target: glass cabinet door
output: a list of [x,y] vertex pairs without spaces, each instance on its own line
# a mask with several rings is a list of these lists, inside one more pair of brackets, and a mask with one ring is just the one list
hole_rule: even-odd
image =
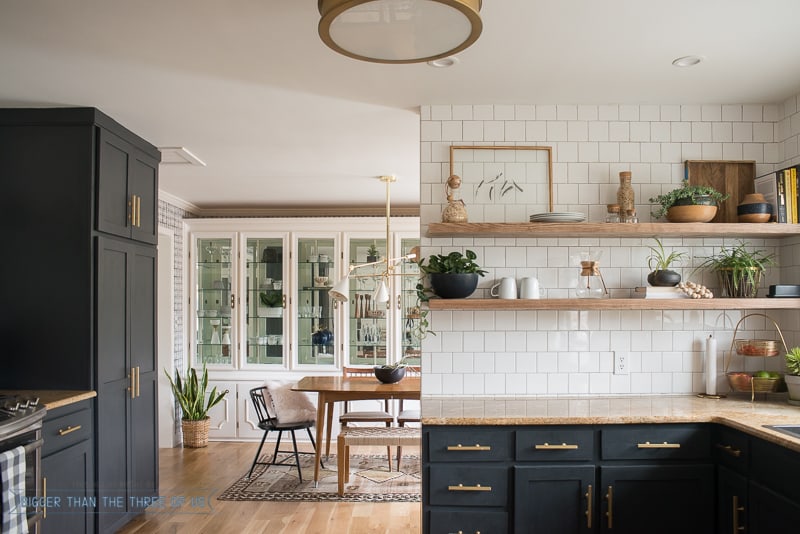
[[284,239],[280,237],[248,237],[245,242],[246,307],[245,316],[246,325],[245,365],[284,365],[285,328],[286,293],[288,289],[285,285],[284,274],[284,262],[285,252]]
[[297,272],[297,285],[294,306],[297,328],[297,364],[302,365],[322,365],[333,366],[335,362],[334,338],[335,326],[334,316],[336,312],[333,299],[327,294],[337,275],[335,264],[336,240],[332,238],[299,238],[297,242],[296,264]]
[[232,309],[235,305],[233,289],[233,276],[232,261],[234,257],[233,239],[226,237],[202,237],[195,240],[195,290],[194,311],[196,319],[196,333],[195,364],[199,366],[206,365],[230,365],[234,364],[235,331],[232,327]]
[[[362,267],[353,271],[350,277],[349,291],[348,346],[346,365],[380,365],[386,363],[387,331],[389,324],[387,303],[377,303],[374,298],[375,291],[381,280],[380,274],[386,270],[386,263],[380,263],[374,266]],[[351,265],[356,265],[373,262],[387,256],[386,239],[358,238],[351,238],[346,256]]]
[[[402,262],[399,266],[402,276],[395,277],[398,296],[397,299],[400,318],[399,333],[402,357],[406,357],[406,363],[413,365],[420,365],[421,347],[421,341],[419,333],[420,305],[416,290],[416,286],[420,277],[420,270],[418,265],[419,257],[411,261]],[[401,256],[409,254],[416,246],[418,255],[419,239],[404,238],[400,240]]]

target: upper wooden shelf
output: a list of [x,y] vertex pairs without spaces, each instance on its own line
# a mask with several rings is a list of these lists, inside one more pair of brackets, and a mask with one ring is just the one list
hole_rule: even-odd
[[754,223],[670,223],[663,223],[465,223],[429,223],[426,235],[432,237],[482,236],[487,237],[604,237],[659,237],[663,236],[688,237],[782,237],[800,235],[800,224]]
[[686,298],[670,299],[621,298],[609,299],[580,299],[576,298],[556,299],[485,299],[469,298],[467,299],[431,299],[428,303],[429,309],[434,310],[493,311],[560,310],[684,310],[730,310],[753,309],[800,309],[800,298],[729,298],[695,299]]

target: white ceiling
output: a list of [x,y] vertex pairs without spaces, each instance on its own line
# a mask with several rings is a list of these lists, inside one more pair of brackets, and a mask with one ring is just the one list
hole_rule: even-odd
[[[381,65],[355,61],[332,52],[317,37],[318,10],[316,0],[0,0],[0,106],[96,106],[157,146],[185,146],[207,163],[206,167],[162,165],[161,190],[202,208],[271,207],[381,207],[385,188],[375,177],[386,173],[399,176],[392,190],[393,206],[417,206],[419,199],[419,105],[428,104],[776,103],[800,92],[800,0],[483,0],[484,31],[475,45],[460,54],[460,64],[445,70],[424,65]],[[688,70],[672,67],[671,60],[689,54],[706,56],[705,62]]]

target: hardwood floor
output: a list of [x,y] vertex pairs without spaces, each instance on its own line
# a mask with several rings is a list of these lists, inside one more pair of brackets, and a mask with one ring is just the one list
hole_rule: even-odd
[[[206,449],[160,449],[160,495],[164,497],[163,508],[153,506],[118,532],[125,534],[163,533],[264,534],[319,534],[336,533],[369,534],[379,533],[400,534],[421,532],[421,503],[385,503],[271,502],[243,502],[217,501],[214,497],[224,490],[248,469],[255,453],[257,443],[211,442]],[[365,447],[363,453],[379,453],[386,450],[380,447],[370,450]],[[182,497],[186,502],[179,507]]]

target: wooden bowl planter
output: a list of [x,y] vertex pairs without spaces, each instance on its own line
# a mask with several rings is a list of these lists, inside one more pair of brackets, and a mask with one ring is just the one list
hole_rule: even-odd
[[706,223],[711,221],[716,215],[718,208],[716,205],[708,205],[697,204],[693,205],[675,205],[669,208],[666,215],[667,221],[675,223]]

